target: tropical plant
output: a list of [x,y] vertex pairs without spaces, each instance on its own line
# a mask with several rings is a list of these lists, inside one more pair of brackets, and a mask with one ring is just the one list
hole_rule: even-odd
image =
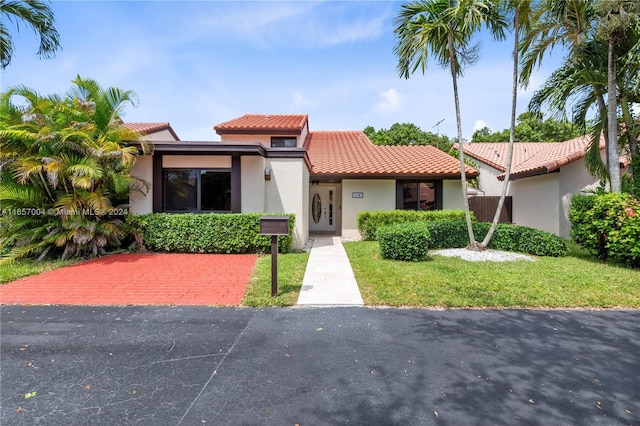
[[60,48],[60,36],[54,25],[54,16],[48,4],[42,1],[36,0],[9,1],[4,0],[0,2],[0,66],[4,69],[10,64],[15,50],[13,39],[5,23],[14,23],[17,31],[19,31],[21,23],[33,29],[40,38],[40,42],[37,55],[42,58],[52,58]]
[[[562,142],[580,136],[584,134],[570,121],[563,118],[557,119],[553,117],[545,118],[544,113],[536,111],[526,111],[517,116],[514,139],[515,142]],[[508,141],[510,136],[510,128],[505,129],[498,131],[493,131],[490,127],[485,127],[475,131],[472,136],[472,142],[482,142],[486,143],[499,142],[499,143]],[[539,90],[534,95],[538,94]]]
[[[464,67],[476,63],[479,53],[479,44],[471,44],[472,36],[485,25],[496,39],[504,38],[504,30],[508,25],[499,11],[495,1],[469,0],[418,0],[413,2],[403,4],[394,21],[394,33],[398,39],[393,51],[398,59],[397,71],[401,77],[407,78],[418,69],[425,73],[429,56],[433,56],[440,65],[448,67],[451,74],[454,98],[459,147],[463,144],[462,129],[457,78],[462,76]],[[469,208],[464,153],[464,149],[459,149],[462,193],[469,238],[469,249],[484,249],[475,239]]]
[[[625,125],[623,131],[632,159],[637,156],[636,139],[638,135],[635,129],[632,111],[629,105],[634,97],[637,101],[638,71],[637,51],[640,31],[639,6],[637,2],[618,0],[546,0],[535,4],[534,24],[520,44],[520,51],[522,56],[521,79],[526,86],[535,66],[540,64],[545,53],[559,45],[566,51],[567,57],[562,66],[554,72],[532,99],[529,109],[537,113],[545,103],[556,116],[564,116],[568,100],[574,101],[573,123],[587,132],[587,114],[596,106],[596,117],[591,126],[592,143],[586,158],[587,166],[596,177],[608,179],[611,191],[619,192],[621,188],[619,161],[617,108],[619,104]],[[600,155],[600,136],[604,137],[607,153],[607,164],[602,163]]]
[[[62,257],[104,254],[108,247],[118,246],[123,235],[121,227],[131,185],[135,180],[129,175],[130,167],[136,160],[140,146],[145,152],[151,147],[144,142],[130,143],[138,140],[140,135],[124,126],[120,118],[126,104],[136,105],[137,99],[135,93],[111,87],[104,89],[96,81],[78,76],[73,82],[73,87],[64,97],[56,95],[42,96],[33,90],[22,86],[12,88],[0,95],[0,201],[4,210],[0,239],[3,250],[2,263],[24,256],[44,256],[58,252]],[[16,97],[22,102],[14,103]]]

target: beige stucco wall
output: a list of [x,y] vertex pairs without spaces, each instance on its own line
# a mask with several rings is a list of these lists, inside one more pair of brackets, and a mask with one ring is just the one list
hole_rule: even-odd
[[[146,193],[141,193],[138,191],[131,191],[129,198],[129,212],[132,214],[138,215],[150,213],[153,211],[153,205],[152,188],[141,188]],[[130,176],[137,177],[146,181],[150,185],[152,184],[153,176],[153,158],[150,154],[146,156],[138,156],[135,163],[130,170]],[[133,185],[139,185],[135,181]]]
[[[395,209],[396,185],[396,181],[392,179],[367,180],[359,179],[344,179],[342,183],[342,237],[352,239],[360,239],[361,237],[357,229],[357,214],[363,211],[386,210],[391,210]],[[352,192],[363,192],[364,198],[352,198]]]
[[301,249],[307,241],[309,233],[308,229],[309,203],[309,171],[304,159],[272,158],[266,160],[265,167],[271,168],[271,180],[265,182],[265,202],[264,211],[271,213],[292,213],[296,215],[295,227],[293,239],[293,249]]
[[142,139],[146,140],[157,141],[175,141],[177,140],[174,136],[169,130],[165,129],[165,130],[143,135]]
[[163,155],[162,167],[167,168],[231,168],[231,156],[219,156],[211,155],[199,156],[177,155]]
[[241,211],[244,213],[261,213],[265,211],[265,190],[266,186],[269,182],[264,180],[265,159],[260,156],[241,156]]
[[443,180],[443,210],[455,210],[464,209],[464,202],[462,193],[462,189],[460,180]]

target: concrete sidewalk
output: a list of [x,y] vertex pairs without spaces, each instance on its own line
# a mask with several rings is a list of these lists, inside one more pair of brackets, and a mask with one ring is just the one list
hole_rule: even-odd
[[348,258],[341,241],[341,237],[333,236],[314,237],[314,238],[297,305],[310,306],[363,306],[363,301]]

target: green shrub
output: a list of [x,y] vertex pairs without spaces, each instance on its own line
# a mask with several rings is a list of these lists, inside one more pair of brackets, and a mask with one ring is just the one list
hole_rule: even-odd
[[[267,235],[259,235],[260,223],[259,217],[264,214],[181,214],[153,213],[145,215],[136,216],[130,215],[127,219],[127,231],[139,237],[148,249],[155,251],[190,253],[245,253],[270,252],[271,237]],[[295,215],[291,214],[289,222],[290,235],[278,237],[278,250],[283,253],[291,251]]]
[[571,235],[573,240],[602,259],[609,259],[636,267],[640,267],[640,201],[636,200],[630,194],[614,193],[608,193],[599,195],[589,196],[576,195],[572,199],[572,204],[569,217],[572,226]]
[[[465,220],[465,215],[464,210],[430,210],[426,211],[408,210],[390,210],[388,211],[368,211],[360,212],[357,216],[357,227],[363,239],[369,241],[375,241],[378,228],[389,225],[398,223],[428,221],[457,220]],[[471,212],[472,216],[473,219],[473,212]]]
[[429,246],[430,237],[428,228],[426,222],[408,222],[379,227],[377,233],[378,240],[383,257],[387,259],[407,261],[417,261],[421,260],[426,256]]
[[[552,256],[556,257],[566,255],[567,247],[563,239],[553,234],[543,231],[518,225],[506,223],[499,223],[488,247],[492,249],[526,253],[541,256]],[[427,223],[431,239],[430,248],[459,248],[466,247],[469,243],[467,226],[465,221],[438,221]],[[487,222],[472,222],[475,239],[481,242],[488,232],[491,224]]]

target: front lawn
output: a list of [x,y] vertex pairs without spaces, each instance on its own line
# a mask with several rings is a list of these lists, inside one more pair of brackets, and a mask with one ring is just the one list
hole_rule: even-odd
[[358,242],[347,242],[343,244],[348,255],[365,304],[372,305],[429,307],[492,308],[523,307],[556,308],[640,308],[640,271],[606,264],[593,258],[572,243],[567,257],[538,257],[535,262],[527,261],[499,262],[473,262],[430,254],[427,260],[419,262],[405,262],[382,259],[378,242]]
[[246,294],[242,302],[243,306],[259,307],[268,306],[291,306],[296,305],[302,283],[309,255],[309,251],[283,254],[278,254],[278,293],[276,297],[271,297],[271,255],[261,255],[257,260],[252,277],[248,285]]
[[31,275],[33,275],[70,265],[81,261],[80,259],[56,260],[45,260],[38,262],[32,259],[21,259],[13,262],[0,265],[0,283],[6,283]]

